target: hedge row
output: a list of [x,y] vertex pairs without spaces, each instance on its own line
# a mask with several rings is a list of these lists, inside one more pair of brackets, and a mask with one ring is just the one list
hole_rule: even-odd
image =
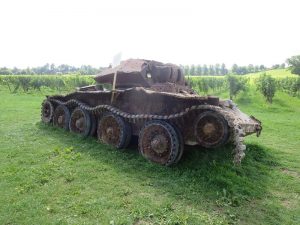
[[63,75],[59,76],[53,75],[4,75],[0,77],[0,84],[6,85],[11,92],[16,92],[20,90],[27,92],[30,90],[36,90],[41,91],[41,87],[47,87],[54,90],[60,91],[65,90],[71,90],[77,87],[81,87],[95,83],[95,82],[92,76],[68,75]]
[[[0,85],[6,85],[11,92],[16,92],[21,90],[27,92],[30,90],[36,90],[40,91],[42,87],[47,87],[54,90],[59,91],[68,91],[73,90],[77,87],[80,87],[93,84],[95,83],[93,76],[85,75],[0,75]],[[193,77],[188,79],[189,84],[200,94],[216,93],[225,91],[229,91],[229,95],[233,97],[240,91],[245,90],[249,83],[249,77],[238,76],[230,75],[220,77]],[[283,91],[293,96],[300,96],[300,77],[288,77],[284,78],[276,78],[276,89]],[[258,85],[259,79],[254,79],[256,85]]]
[[288,77],[281,79],[277,79],[276,82],[278,89],[287,93],[292,96],[300,96],[300,77]]

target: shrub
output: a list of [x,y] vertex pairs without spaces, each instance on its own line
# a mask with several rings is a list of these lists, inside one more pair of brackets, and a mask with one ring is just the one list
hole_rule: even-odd
[[226,76],[229,92],[229,96],[231,100],[241,91],[245,91],[246,90],[246,86],[247,80],[245,78],[239,77],[235,75],[228,75]]
[[256,81],[257,89],[257,90],[261,92],[265,98],[266,98],[267,102],[272,103],[272,100],[275,94],[276,90],[276,80],[269,75],[266,75],[265,73],[261,75],[260,76]]
[[285,92],[294,97],[300,94],[300,77],[285,77],[287,78],[279,79],[277,81],[277,88]]
[[30,87],[31,78],[28,76],[20,76],[18,80],[19,84],[22,88],[24,92],[28,92],[28,91]]
[[210,91],[213,91],[214,93],[217,91],[219,91],[226,87],[225,83],[226,83],[224,78],[220,77],[196,77],[198,78],[193,78],[189,80],[189,83],[192,88],[196,90],[205,94],[206,94]]

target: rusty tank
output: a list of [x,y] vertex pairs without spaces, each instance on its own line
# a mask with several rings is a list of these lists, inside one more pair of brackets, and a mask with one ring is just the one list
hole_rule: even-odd
[[254,117],[243,114],[231,100],[223,100],[213,96],[199,96],[187,83],[181,68],[173,64],[166,64],[152,60],[130,59],[113,68],[108,68],[94,78],[98,84],[79,88],[74,92],[63,96],[61,95],[47,96],[42,105],[42,121],[78,134],[84,137],[93,135],[103,143],[122,149],[127,147],[133,136],[138,136],[138,149],[142,156],[153,162],[168,166],[179,162],[183,153],[185,145],[194,145],[205,148],[215,148],[224,145],[229,142],[233,143],[234,163],[240,163],[245,154],[246,147],[243,142],[245,136],[256,133],[258,137],[262,129],[261,122]]

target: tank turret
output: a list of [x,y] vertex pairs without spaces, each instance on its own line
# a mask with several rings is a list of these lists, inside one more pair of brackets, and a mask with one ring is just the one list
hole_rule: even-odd
[[185,81],[183,72],[181,68],[176,65],[170,63],[166,64],[159,62],[151,60],[137,59],[127,59],[129,60],[122,61],[120,65],[113,68],[109,68],[105,70],[95,77],[95,80],[99,83],[113,83],[114,75],[117,74],[116,88],[141,87],[150,87],[158,83],[173,83],[179,85],[185,85]]

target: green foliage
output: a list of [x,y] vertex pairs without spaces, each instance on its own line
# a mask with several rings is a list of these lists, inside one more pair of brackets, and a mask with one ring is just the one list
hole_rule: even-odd
[[264,73],[265,74],[261,74],[257,80],[256,79],[257,90],[261,92],[261,93],[266,98],[267,102],[272,103],[272,101],[276,91],[276,82],[275,78],[274,78],[269,75],[267,75]]
[[24,92],[28,92],[29,88],[30,88],[31,78],[32,77],[26,76],[23,76],[19,77],[18,81]]
[[[198,76],[207,75],[214,76],[227,75],[229,72],[224,63],[220,64],[216,63],[218,64],[206,66],[208,65],[204,64],[203,66],[199,65],[189,65],[183,66],[185,75],[189,75],[194,76],[194,75]],[[231,69],[230,73],[238,75],[243,75],[247,74],[266,70],[266,67],[263,65],[256,65],[250,64],[247,66],[239,66],[236,64],[234,64]],[[278,67],[279,68],[284,68],[284,64]]]
[[300,95],[300,77],[284,77],[286,78],[276,80],[278,89],[288,93],[290,95],[295,97]]
[[300,55],[295,55],[297,56],[292,56],[291,58],[287,59],[287,63],[291,66],[291,70],[292,74],[295,74],[300,75]]
[[236,64],[235,63],[232,67],[231,72],[234,74],[239,75],[243,75],[256,72],[262,71],[266,70],[266,67],[263,65],[258,66],[258,65],[249,64],[248,66],[239,66]]
[[21,87],[24,92],[28,92],[30,90],[36,90],[41,91],[41,87],[46,87],[60,92],[64,90],[69,91],[67,90],[72,90],[77,87],[87,86],[95,83],[95,82],[92,76],[82,75],[62,75],[58,76],[52,75],[12,75],[6,76],[8,75],[0,76],[0,80],[1,84],[7,86],[10,91],[16,93],[19,89]]
[[46,74],[50,75],[50,74],[54,75],[61,74],[75,74],[73,73],[84,75],[94,75],[99,73],[106,68],[101,67],[99,68],[95,68],[89,65],[83,65],[79,67],[76,67],[65,64],[62,64],[57,66],[53,64],[48,64],[48,63],[43,66],[24,69],[20,69],[15,67],[12,69],[4,67],[0,68],[0,75],[30,75],[37,74],[42,75]]
[[189,65],[185,65],[184,68],[184,73],[185,75],[189,75],[190,73],[190,69]]
[[12,73],[12,72],[9,68],[3,67],[4,68],[0,68],[0,75],[11,75]]
[[203,65],[203,70],[202,74],[204,75],[208,75],[208,69],[206,64]]
[[189,72],[189,73],[191,76],[195,75],[195,66],[193,65],[191,65]]
[[229,92],[229,96],[231,100],[241,91],[245,91],[246,89],[246,82],[247,82],[246,78],[239,77],[234,75],[227,75],[226,78]]
[[222,75],[227,75],[228,73],[228,71],[225,64],[223,62],[221,66],[220,73]]
[[191,79],[190,84],[194,89],[200,93],[208,94],[208,93],[210,90],[214,92],[220,91],[226,88],[226,82],[224,78],[220,77],[199,77]]

